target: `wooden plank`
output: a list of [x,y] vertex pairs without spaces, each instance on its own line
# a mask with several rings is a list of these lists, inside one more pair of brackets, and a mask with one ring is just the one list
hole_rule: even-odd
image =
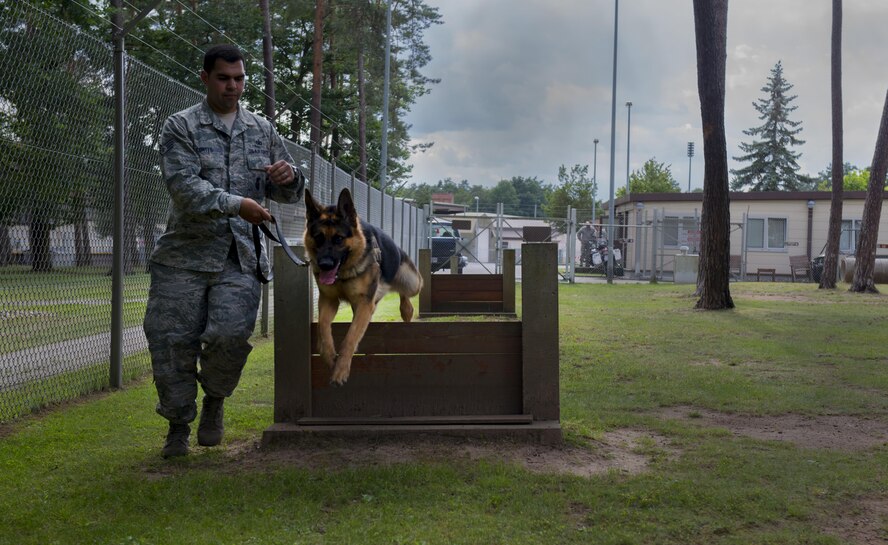
[[423,282],[423,286],[419,295],[419,314],[432,311],[431,304],[432,274],[431,273],[431,250],[426,248],[424,249],[419,249],[419,269]]
[[343,386],[331,386],[330,381],[330,369],[316,357],[312,361],[312,417],[391,417],[522,414],[522,375],[520,358],[513,355],[455,355],[422,356],[408,355],[357,356],[353,359],[350,377]]
[[461,425],[484,424],[530,424],[533,420],[533,415],[514,414],[516,415],[481,415],[447,416],[387,417],[306,417],[298,420],[297,424],[305,426],[366,425]]
[[[408,354],[473,353],[477,354],[494,353],[521,354],[521,323],[514,321],[497,321],[493,322],[371,322],[358,348],[359,353],[368,354]],[[342,340],[351,324],[345,322],[333,323],[332,331],[336,347]],[[317,353],[317,323],[311,323],[311,343],[312,353]]]
[[462,313],[471,314],[498,313],[505,313],[502,301],[473,301],[458,300],[454,301],[437,301],[433,307],[436,312],[447,312],[453,314],[458,314]]
[[438,303],[442,302],[463,301],[477,301],[498,302],[502,303],[503,299],[502,291],[471,290],[467,289],[462,289],[458,290],[446,291],[433,290],[432,295],[432,307],[436,308]]
[[505,249],[503,253],[502,296],[503,306],[503,311],[514,314],[516,306],[516,253],[514,249]]
[[457,311],[436,311],[424,314],[426,318],[437,317],[471,316],[476,316],[480,317],[483,316],[509,318],[515,318],[517,314],[495,310],[491,311],[487,310],[478,312],[470,312],[462,310]]
[[482,274],[465,274],[461,275],[433,275],[432,280],[433,291],[445,291],[470,289],[502,291],[503,281],[502,275]]
[[523,411],[541,420],[560,420],[559,379],[558,313],[557,252],[555,243],[529,243],[522,246],[522,286],[530,289],[522,289],[523,361]]
[[551,445],[562,444],[561,428],[559,422],[535,420],[532,424],[454,425],[404,425],[400,426],[380,425],[303,426],[295,424],[273,424],[263,432],[261,448],[273,448],[299,444],[303,441],[311,441],[317,438],[374,440],[384,437],[397,437],[403,440],[428,436],[466,438],[508,440],[520,441]]
[[[309,269],[293,264],[279,245],[274,250],[274,293],[275,323],[274,348],[275,359],[274,376],[274,422],[295,422],[298,418],[311,415],[310,354],[311,339],[309,328],[305,326],[312,321],[313,306]],[[299,256],[304,256],[304,248],[293,246],[293,251]]]

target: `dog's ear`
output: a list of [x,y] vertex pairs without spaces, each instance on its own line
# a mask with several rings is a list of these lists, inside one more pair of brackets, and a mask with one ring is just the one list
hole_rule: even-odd
[[339,195],[337,207],[341,215],[349,221],[351,225],[356,226],[358,222],[356,209],[351,195],[349,189],[343,189]]
[[315,201],[308,188],[305,188],[304,193],[304,200],[306,208],[306,217],[307,221],[311,221],[316,219],[320,216],[321,208],[319,204]]

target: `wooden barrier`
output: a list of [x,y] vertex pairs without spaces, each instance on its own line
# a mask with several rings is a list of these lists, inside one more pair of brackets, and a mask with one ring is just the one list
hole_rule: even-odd
[[516,259],[514,249],[503,250],[502,274],[431,274],[431,250],[421,249],[419,253],[419,269],[423,279],[423,286],[419,300],[419,317],[491,314],[507,316],[515,316]]
[[[558,314],[556,245],[550,243],[523,245],[523,284],[533,288],[522,293],[522,321],[454,322],[371,322],[354,358],[348,383],[339,387],[330,386],[330,370],[320,361],[316,347],[316,324],[312,323],[312,292],[308,269],[294,266],[283,254],[280,248],[275,248],[275,347],[274,424],[263,433],[263,446],[281,444],[317,436],[341,437],[419,434],[495,437],[510,437],[547,443],[561,442],[559,390]],[[335,322],[333,331],[337,346],[350,324]]]

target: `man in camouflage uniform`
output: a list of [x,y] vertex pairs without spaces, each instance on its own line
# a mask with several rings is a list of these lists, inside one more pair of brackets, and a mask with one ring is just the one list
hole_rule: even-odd
[[[153,373],[159,400],[156,411],[169,421],[169,430],[162,453],[164,457],[187,455],[191,423],[197,416],[197,382],[205,392],[198,432],[198,443],[203,446],[219,445],[223,432],[223,402],[235,389],[252,346],[248,341],[255,324],[261,292],[251,225],[272,219],[269,212],[258,203],[266,197],[288,204],[300,200],[306,179],[296,167],[282,140],[270,123],[238,106],[244,88],[245,70],[242,53],[232,45],[210,47],[205,56],[201,77],[207,92],[205,101],[168,117],[160,136],[161,170],[171,198],[171,210],[166,231],[160,238],[151,257],[151,281],[144,326],[152,358]],[[264,248],[259,266],[267,278],[269,266]]]
[[586,222],[581,229],[579,229],[576,235],[581,244],[581,265],[586,266],[592,266],[592,252],[597,242],[597,234],[595,230],[592,226],[591,222]]

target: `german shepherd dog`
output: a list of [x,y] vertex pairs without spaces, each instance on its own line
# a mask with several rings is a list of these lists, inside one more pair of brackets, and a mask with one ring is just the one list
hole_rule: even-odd
[[[414,264],[403,250],[387,235],[379,229],[359,219],[350,192],[345,188],[339,195],[337,206],[322,206],[316,202],[309,191],[305,190],[306,218],[304,244],[319,291],[318,314],[319,350],[322,361],[332,368],[331,383],[341,385],[348,380],[353,355],[366,330],[379,301],[391,290],[400,294],[400,314],[405,323],[412,321],[414,310],[409,298],[421,292],[422,278]],[[354,317],[348,331],[336,353],[331,326],[341,301],[346,301],[351,305]]]

